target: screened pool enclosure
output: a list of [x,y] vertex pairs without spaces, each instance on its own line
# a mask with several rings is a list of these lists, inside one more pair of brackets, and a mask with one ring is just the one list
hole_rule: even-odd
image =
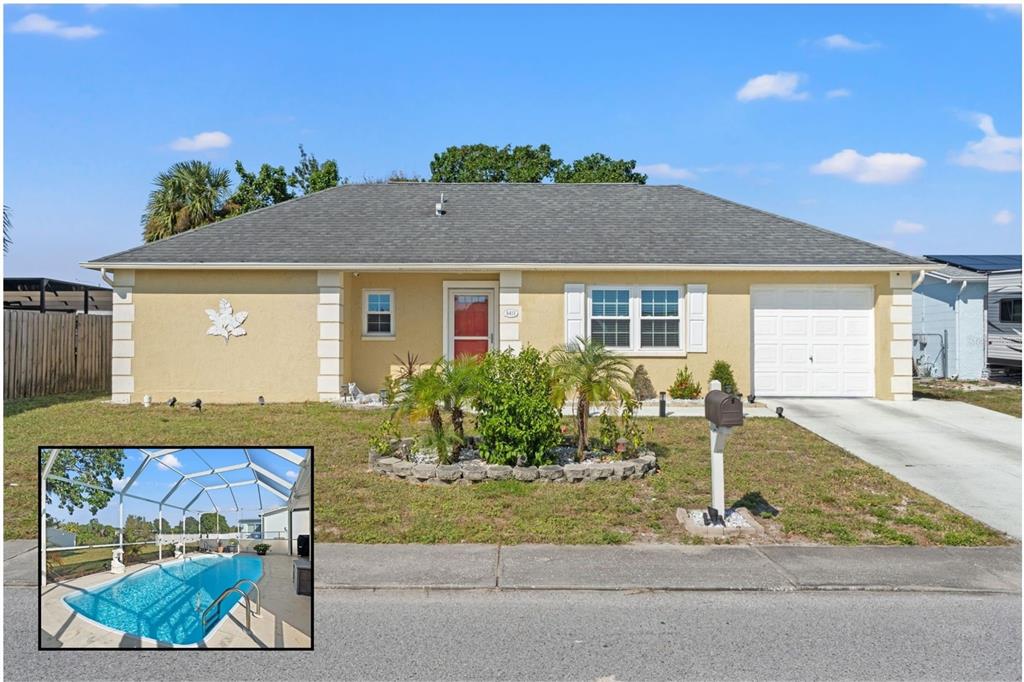
[[40,538],[46,561],[41,563],[41,584],[46,585],[48,576],[69,577],[105,571],[121,573],[125,564],[183,556],[198,551],[247,552],[259,544],[268,544],[275,553],[295,554],[298,535],[310,533],[312,470],[308,448],[57,448],[41,450]]

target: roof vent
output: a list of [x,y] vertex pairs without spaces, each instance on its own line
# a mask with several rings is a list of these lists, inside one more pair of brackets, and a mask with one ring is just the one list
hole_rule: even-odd
[[440,197],[440,201],[435,204],[435,216],[443,216],[446,212],[444,206],[445,202],[444,193],[442,192]]

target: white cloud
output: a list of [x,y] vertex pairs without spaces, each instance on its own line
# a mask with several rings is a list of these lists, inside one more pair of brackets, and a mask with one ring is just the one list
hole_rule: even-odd
[[172,453],[161,457],[157,460],[160,464],[165,465],[165,468],[169,468],[171,467],[175,468],[180,469],[182,465],[179,459]]
[[918,234],[924,232],[926,228],[923,224],[900,219],[895,221],[892,229],[895,234]]
[[805,78],[800,74],[789,72],[778,72],[774,74],[764,74],[751,79],[736,93],[737,100],[744,102],[768,98],[777,98],[787,100],[806,100],[810,94],[797,90]]
[[73,26],[51,19],[44,15],[36,13],[30,13],[11,25],[10,30],[15,33],[30,33],[55,36],[66,39],[85,39],[97,37],[103,32],[99,29],[90,25]]
[[852,51],[857,51],[871,49],[879,47],[879,43],[875,42],[869,43],[865,43],[854,40],[842,34],[832,34],[817,41],[820,46],[830,49]]
[[650,164],[637,165],[636,170],[655,178],[674,179],[678,180],[695,178],[695,174],[689,170],[684,168],[671,166],[669,163],[656,163]]
[[116,478],[112,479],[112,488],[115,490],[121,490],[128,479],[127,477],[123,478]]
[[991,171],[1002,172],[1012,172],[1021,170],[1021,156],[1022,142],[1020,137],[1015,138],[999,135],[995,128],[993,118],[986,114],[972,114],[973,123],[983,132],[983,139],[967,143],[965,150],[955,157],[954,161],[963,166],[976,167]]
[[855,149],[845,149],[811,167],[811,173],[818,174],[836,175],[861,183],[895,184],[909,180],[927,163],[924,159],[907,153],[889,153],[881,152],[866,156],[859,154]]
[[826,98],[832,99],[835,98],[844,98],[852,96],[852,92],[848,89],[844,88],[838,88],[827,91]]
[[286,476],[291,479],[296,479],[298,475],[296,471],[292,470],[287,470],[286,472]]
[[231,137],[226,133],[219,131],[200,132],[192,137],[182,137],[175,140],[170,144],[171,148],[178,151],[199,151],[211,149],[226,148],[231,144]]
[[1014,217],[1014,215],[1011,211],[1004,209],[995,213],[992,219],[994,224],[1001,225],[1006,225],[1010,224]]

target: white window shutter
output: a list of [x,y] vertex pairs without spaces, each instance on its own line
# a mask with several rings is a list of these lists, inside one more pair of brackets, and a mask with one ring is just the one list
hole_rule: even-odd
[[585,286],[582,284],[566,283],[564,287],[565,291],[565,342],[567,346],[574,346],[578,345],[577,339],[586,337],[584,326],[585,312]]
[[689,352],[707,352],[707,284],[692,284],[687,286],[687,348]]

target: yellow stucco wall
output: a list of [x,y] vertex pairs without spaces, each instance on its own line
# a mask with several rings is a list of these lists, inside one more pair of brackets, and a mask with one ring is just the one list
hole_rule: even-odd
[[[316,271],[137,271],[135,277],[133,339],[135,343],[133,403],[147,393],[161,401],[174,394],[183,402],[199,397],[208,402],[250,402],[263,393],[271,402],[317,400],[318,285]],[[685,363],[705,388],[712,363],[721,358],[731,364],[741,392],[749,393],[751,372],[751,331],[750,286],[757,284],[844,284],[873,286],[875,292],[876,396],[890,399],[893,364],[890,354],[891,325],[889,314],[892,292],[888,272],[522,272],[520,332],[522,343],[546,350],[564,342],[564,284],[708,285],[708,352],[674,357],[628,357],[634,365],[644,363],[657,390],[666,390],[680,367]],[[380,389],[384,375],[394,372],[396,359],[411,351],[425,365],[442,355],[443,281],[450,280],[498,281],[498,273],[346,273],[343,278],[343,377],[368,391]],[[393,340],[370,340],[362,335],[364,289],[394,290],[396,334]],[[203,310],[215,307],[222,296],[250,315],[244,324],[249,335],[228,341],[205,335],[209,322]]]
[[[172,395],[185,403],[198,397],[209,402],[255,402],[259,394],[274,402],[316,400],[318,322],[316,318],[318,295],[315,271],[160,271],[138,270],[132,294],[135,310],[132,331],[135,348],[133,362],[134,390],[131,402],[140,402],[145,393],[162,402]],[[211,324],[204,309],[217,309],[220,297],[226,297],[236,311],[247,311],[246,335],[228,340],[205,334]]]
[[644,364],[657,391],[666,390],[674,379],[676,371],[685,364],[705,390],[712,365],[717,359],[730,362],[741,393],[749,393],[751,381],[751,324],[750,287],[757,284],[831,284],[872,285],[875,291],[875,320],[876,354],[875,370],[876,398],[891,398],[892,362],[889,357],[890,322],[889,318],[890,286],[888,273],[789,272],[687,272],[524,272],[520,298],[522,309],[520,336],[525,341],[543,350],[564,343],[564,287],[565,283],[640,285],[665,285],[708,284],[708,352],[681,354],[677,357],[647,357],[627,355],[634,365]]
[[[346,381],[355,381],[363,391],[372,391],[380,388],[386,375],[390,374],[397,363],[395,354],[404,359],[409,352],[418,357],[421,364],[429,364],[443,355],[442,327],[443,315],[443,281],[463,280],[498,282],[498,273],[457,274],[453,273],[379,273],[346,273],[344,282],[345,288],[344,357],[343,370]],[[395,336],[393,340],[363,338],[363,289],[390,289],[394,291],[395,319]]]

